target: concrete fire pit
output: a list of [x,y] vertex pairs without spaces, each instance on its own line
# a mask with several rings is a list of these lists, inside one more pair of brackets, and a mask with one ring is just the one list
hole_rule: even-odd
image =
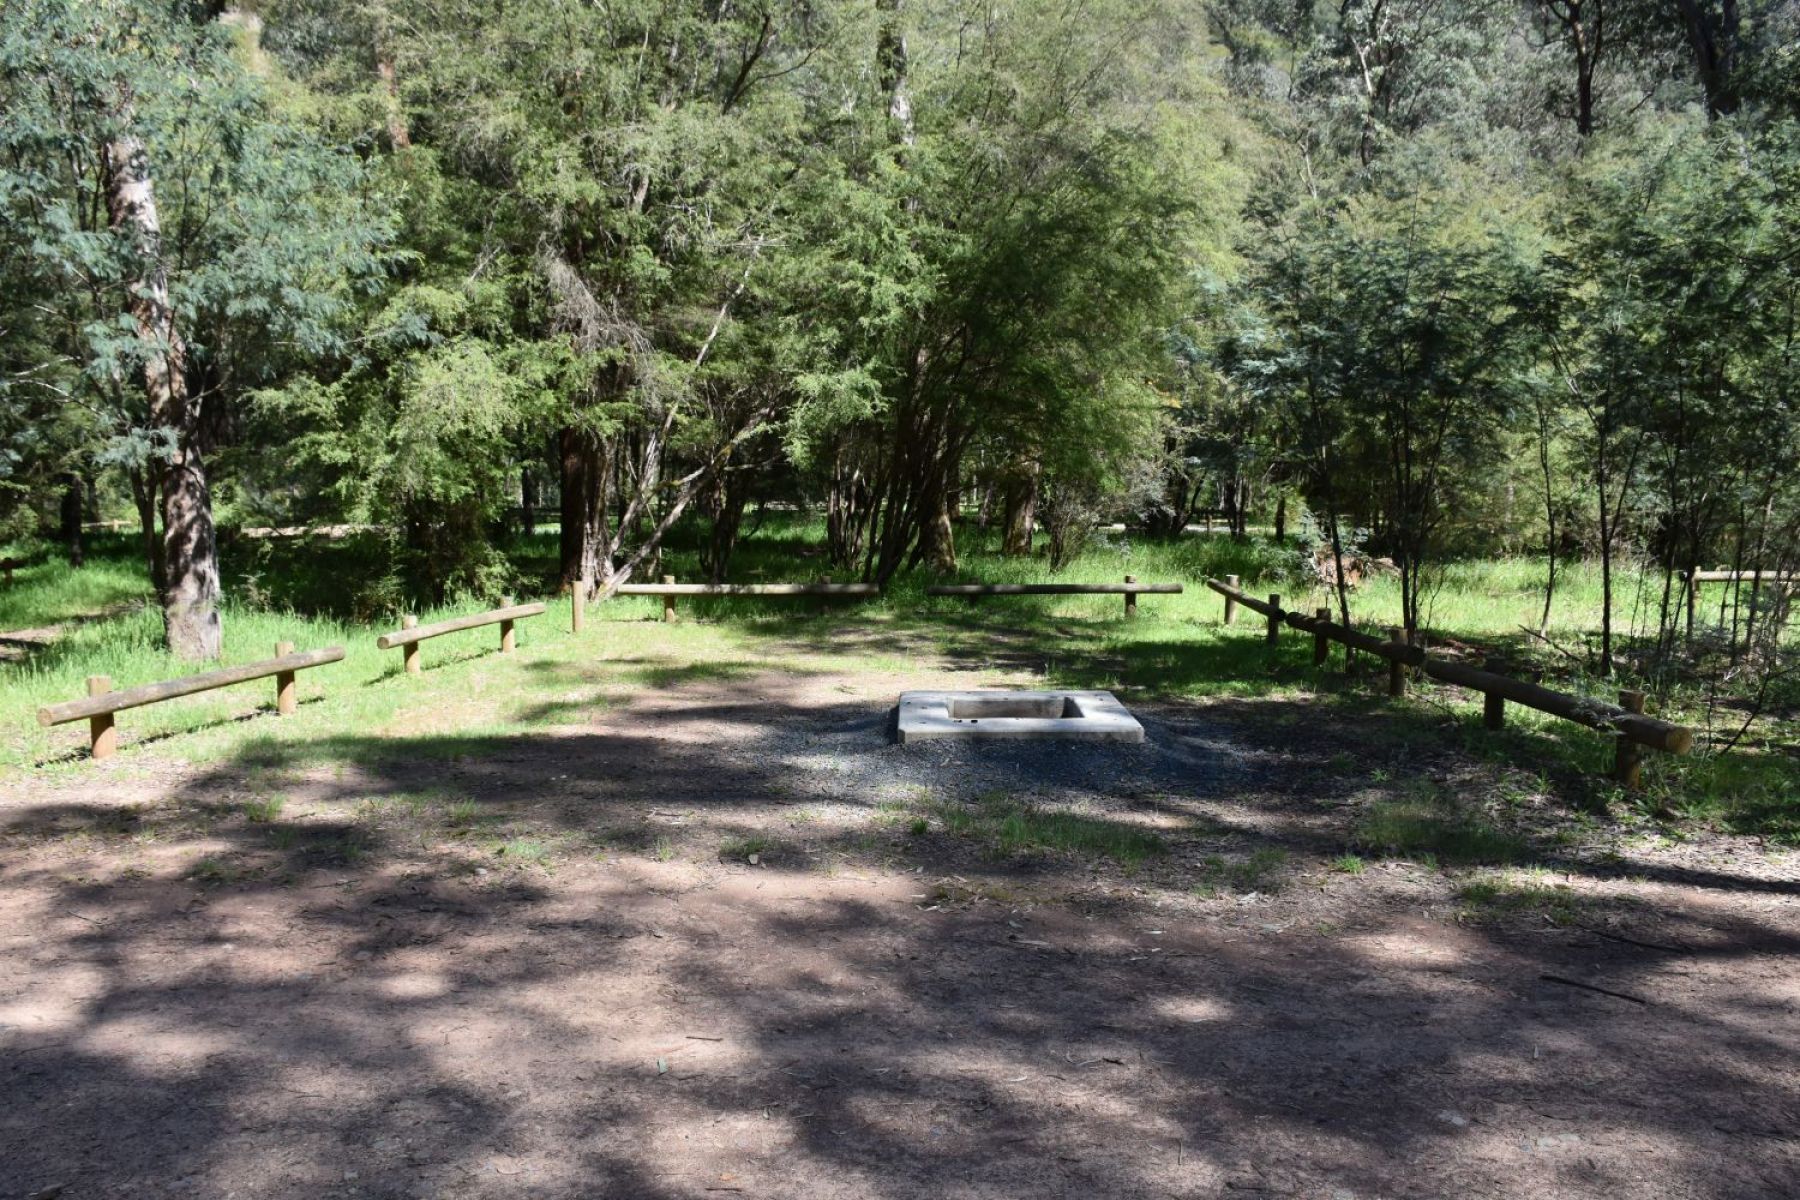
[[1139,743],[1144,741],[1143,727],[1109,691],[917,691],[902,693],[898,706],[897,737],[903,745],[926,740],[1007,738],[1012,739],[1047,739]]

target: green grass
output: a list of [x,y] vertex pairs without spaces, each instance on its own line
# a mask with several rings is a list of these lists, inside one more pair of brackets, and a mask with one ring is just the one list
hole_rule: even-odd
[[515,837],[500,844],[495,850],[495,854],[509,863],[517,865],[541,865],[550,859],[552,852],[551,847],[542,840],[524,837]]
[[971,804],[942,799],[932,804],[932,814],[946,833],[975,840],[989,853],[1000,858],[1036,852],[1061,853],[1110,859],[1128,868],[1167,851],[1162,839],[1152,832],[1127,824],[1024,803],[998,792],[986,794]]
[[1241,858],[1231,859],[1218,855],[1209,856],[1200,864],[1198,881],[1191,888],[1194,895],[1202,899],[1211,899],[1230,894],[1268,893],[1278,890],[1280,883],[1280,872],[1287,862],[1287,853],[1279,848],[1262,847]]
[[1402,798],[1376,802],[1357,824],[1355,837],[1359,845],[1373,853],[1450,865],[1509,864],[1520,860],[1527,852],[1523,840],[1469,814],[1458,812],[1450,805],[1417,798]]
[[1549,886],[1496,877],[1471,880],[1459,886],[1456,893],[1465,917],[1478,920],[1507,915],[1536,914],[1561,927],[1574,924],[1582,906],[1579,897],[1566,885]]
[[[926,575],[901,575],[883,598],[866,602],[729,598],[681,602],[679,623],[661,625],[659,601],[628,597],[592,607],[584,634],[569,633],[567,601],[551,598],[549,614],[519,623],[520,653],[501,660],[492,627],[426,642],[422,678],[403,676],[398,652],[376,651],[374,635],[398,624],[399,596],[383,611],[379,593],[343,583],[381,575],[376,542],[226,539],[223,551],[229,600],[223,609],[226,665],[267,658],[277,641],[347,648],[344,662],[300,673],[300,713],[276,718],[269,680],[121,713],[122,754],[106,769],[128,775],[154,761],[237,762],[276,767],[358,762],[405,738],[411,753],[456,760],[510,737],[583,722],[647,690],[731,685],[760,674],[904,672],[933,657],[987,670],[999,663],[1051,686],[1112,688],[1126,699],[1276,698],[1338,707],[1317,717],[1355,728],[1371,709],[1389,713],[1410,738],[1454,741],[1473,753],[1544,772],[1547,790],[1571,802],[1617,802],[1603,791],[1608,739],[1589,730],[1511,705],[1505,732],[1479,729],[1480,697],[1449,687],[1417,686],[1406,705],[1387,705],[1368,677],[1346,677],[1336,654],[1324,672],[1311,667],[1309,639],[1289,630],[1270,653],[1254,613],[1224,628],[1221,600],[1200,581],[1237,573],[1252,594],[1282,593],[1287,607],[1308,609],[1328,602],[1292,549],[1213,536],[1162,543],[1103,533],[1055,579],[1177,581],[1188,587],[1182,596],[1145,596],[1129,622],[1118,597],[994,597],[977,603],[925,597]],[[160,646],[160,614],[144,607],[73,624],[56,644],[0,667],[0,780],[8,769],[89,772],[83,723],[42,730],[33,719],[39,705],[83,696],[87,674],[107,674],[118,689],[214,667],[174,661]],[[1704,824],[1800,844],[1800,758],[1760,744],[1800,744],[1800,711],[1786,700],[1736,755],[1647,759],[1647,795],[1629,800],[1653,820]],[[1606,697],[1619,683],[1593,679],[1518,630],[1537,621],[1543,563],[1525,558],[1452,564],[1443,571],[1426,613],[1432,627],[1546,672],[1546,685]],[[53,556],[22,570],[13,589],[0,591],[0,625],[16,629],[97,614],[149,596],[132,537],[94,538],[86,567],[75,572]],[[815,519],[774,513],[742,545],[731,572],[736,581],[808,579],[827,571]],[[1592,565],[1573,562],[1564,571],[1550,634],[1579,658],[1598,619],[1598,576]],[[1007,559],[996,553],[997,531],[958,529],[964,579],[1031,582],[1050,578],[1043,558]],[[1433,814],[1394,812],[1366,832],[1399,847],[1447,842],[1446,858],[1491,855],[1495,846],[1463,842]],[[556,537],[549,531],[510,547],[520,598],[550,596]],[[1398,618],[1395,581],[1378,577],[1354,594],[1356,620],[1378,626]],[[684,579],[699,578],[697,526],[678,527],[662,569]],[[1015,841],[1043,846],[1083,838],[1021,818]],[[1698,685],[1672,695],[1663,715],[1698,720]],[[471,597],[419,612],[422,621],[468,612],[489,601]],[[1620,595],[1635,596],[1641,577],[1624,570]],[[882,812],[877,821],[903,823],[907,814]],[[1628,642],[1630,602],[1620,602]]]
[[719,858],[726,860],[748,860],[754,856],[759,857],[768,853],[771,844],[767,838],[759,835],[726,838],[721,844],[718,854]]
[[242,810],[247,820],[253,823],[266,824],[274,821],[281,813],[285,805],[284,797],[276,796],[244,802]]

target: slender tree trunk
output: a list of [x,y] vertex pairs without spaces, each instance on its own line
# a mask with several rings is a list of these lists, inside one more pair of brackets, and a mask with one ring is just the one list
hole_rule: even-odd
[[139,273],[128,289],[128,311],[139,345],[152,430],[165,433],[172,447],[162,468],[163,552],[167,581],[164,603],[165,636],[172,653],[187,659],[217,658],[221,652],[220,578],[207,477],[198,439],[200,403],[189,393],[184,340],[176,321],[163,265],[159,218],[151,173],[142,141],[131,133],[132,108],[129,96],[123,96],[116,114],[122,133],[106,146],[109,213],[114,228],[125,231],[132,241]]
[[520,477],[521,511],[521,524],[523,533],[527,538],[532,537],[535,533],[537,498],[537,487],[536,480],[529,465],[521,466]]
[[69,565],[74,568],[82,568],[84,559],[82,534],[83,504],[83,488],[80,476],[72,472],[67,475],[60,513],[61,536],[67,553]]
[[565,587],[573,587],[581,579],[585,525],[584,498],[588,490],[587,458],[583,451],[581,430],[565,426],[557,432],[557,444],[559,480],[559,571],[561,582]]
[[157,531],[156,501],[159,485],[152,468],[154,464],[148,464],[145,470],[133,468],[127,472],[144,548],[145,562],[159,605],[166,594],[166,574],[163,561],[162,544]]
[[1554,498],[1552,466],[1550,456],[1550,420],[1544,401],[1540,400],[1538,414],[1538,453],[1540,470],[1543,480],[1547,535],[1547,570],[1544,594],[1544,602],[1538,629],[1540,635],[1546,634],[1549,626],[1557,578],[1557,548],[1558,536]]

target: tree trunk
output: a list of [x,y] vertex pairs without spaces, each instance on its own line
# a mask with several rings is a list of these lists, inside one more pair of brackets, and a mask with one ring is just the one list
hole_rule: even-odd
[[1739,14],[1736,0],[1723,0],[1715,14],[1704,0],[1676,0],[1676,7],[1682,19],[1695,70],[1705,94],[1709,115],[1715,119],[1735,111],[1739,105],[1735,75],[1735,52],[1739,34]]
[[69,565],[75,569],[83,566],[82,520],[83,516],[83,488],[80,476],[72,472],[67,475],[60,513],[61,537],[66,549]]
[[167,589],[161,541],[158,536],[155,497],[159,488],[153,469],[130,468],[128,474],[134,506],[138,515],[145,556],[145,563],[160,605]]
[[[189,394],[184,340],[176,321],[163,265],[159,217],[145,147],[138,137],[125,131],[107,145],[105,154],[110,222],[130,236],[139,273],[128,288],[128,310],[140,349],[152,431],[165,432],[172,447],[161,472],[164,534],[163,556],[167,579],[164,601],[165,638],[173,654],[188,659],[217,658],[221,650],[220,583],[216,543],[206,474],[198,439],[200,404]],[[122,96],[116,115],[121,129],[129,130],[133,121],[130,96]]]
[[557,441],[560,493],[559,574],[563,585],[573,587],[581,577],[584,525],[584,497],[587,491],[587,460],[582,451],[580,430],[568,427],[558,430]]
[[954,496],[946,489],[939,489],[933,513],[925,533],[928,543],[926,561],[930,570],[939,575],[953,574],[957,568],[953,520]]
[[915,142],[915,127],[910,94],[908,49],[904,31],[904,0],[877,0],[876,7],[881,16],[877,48],[877,63],[881,85],[888,97],[888,115],[891,128],[899,144],[910,148]]
[[521,514],[521,525],[524,536],[529,538],[535,535],[537,496],[536,480],[529,465],[523,465],[520,472]]
[[1029,556],[1032,552],[1041,468],[1036,462],[1025,465],[1025,469],[1007,482],[1004,509],[1005,532],[1002,553],[1008,556]]

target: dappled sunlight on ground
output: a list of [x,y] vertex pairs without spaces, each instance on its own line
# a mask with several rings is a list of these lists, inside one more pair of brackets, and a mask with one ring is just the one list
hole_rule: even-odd
[[[479,685],[424,699],[358,733],[303,727],[203,768],[142,764],[35,776],[0,804],[0,954],[25,968],[0,981],[0,1196],[66,1185],[66,1195],[805,1197],[1577,1195],[1718,1200],[1790,1194],[1800,1163],[1797,872],[1787,856],[1606,849],[1569,814],[1502,800],[1503,770],[1432,738],[1418,714],[1375,715],[1353,730],[1317,722],[1303,698],[1134,702],[1151,738],[1144,748],[899,748],[887,739],[887,710],[901,689],[1042,681],[1025,656],[917,655],[857,670],[786,647],[701,661],[636,649],[606,664],[526,660],[533,693]],[[1357,840],[1368,812],[1399,797],[1503,828],[1528,861],[1443,868]]]

